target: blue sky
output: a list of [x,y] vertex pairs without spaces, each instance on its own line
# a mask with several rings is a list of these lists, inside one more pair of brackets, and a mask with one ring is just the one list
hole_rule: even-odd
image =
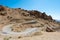
[[37,10],[42,12],[46,12],[47,15],[51,15],[54,19],[60,20],[60,0],[1,0],[0,3],[0,5],[9,6],[7,7],[14,8],[21,8],[29,10]]

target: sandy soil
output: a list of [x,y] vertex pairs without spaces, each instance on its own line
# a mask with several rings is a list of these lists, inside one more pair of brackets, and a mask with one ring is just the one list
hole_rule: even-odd
[[[46,32],[41,32],[44,34],[40,35],[37,35],[29,37],[17,38],[19,39],[15,38],[16,39],[11,38],[8,40],[60,40],[60,33],[58,32],[48,32],[50,33]],[[0,37],[0,40],[4,40],[3,37]]]
[[53,33],[49,32],[50,33],[44,32],[43,35],[40,35],[31,37],[27,37],[19,39],[20,40],[60,40],[60,33],[58,32],[51,32]]

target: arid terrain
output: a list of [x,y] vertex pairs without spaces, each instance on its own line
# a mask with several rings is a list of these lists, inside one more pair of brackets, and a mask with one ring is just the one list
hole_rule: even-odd
[[60,38],[60,31],[59,33],[60,29],[60,23],[56,22],[50,15],[46,15],[46,13],[45,12],[41,12],[36,10],[26,10],[19,8],[11,8],[4,6],[0,5],[0,40],[60,40],[59,36]]

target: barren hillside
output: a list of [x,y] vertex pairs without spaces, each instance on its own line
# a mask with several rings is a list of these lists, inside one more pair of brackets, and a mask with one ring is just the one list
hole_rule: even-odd
[[[51,16],[46,14],[45,12],[41,12],[36,10],[26,10],[19,8],[11,8],[4,6],[0,5],[0,40],[55,40],[60,39],[59,36],[60,35],[58,31],[60,31],[60,23],[55,21]],[[56,35],[56,36],[55,37],[55,35]]]
[[[57,22],[56,23],[50,15],[49,16],[45,14],[47,13],[43,12],[40,12],[36,10],[26,10],[19,8],[10,8],[0,5],[0,27],[1,29],[4,25],[11,24],[16,24],[15,26],[16,26],[18,25],[15,23],[22,23],[20,26],[23,28],[21,29],[26,28],[33,27],[31,28],[36,27],[46,27],[47,31],[48,31],[48,30],[50,31],[53,31],[52,30],[52,29],[56,30],[56,26],[58,29],[60,26]],[[51,27],[51,29],[51,30],[50,30],[49,30],[50,29],[49,27]]]

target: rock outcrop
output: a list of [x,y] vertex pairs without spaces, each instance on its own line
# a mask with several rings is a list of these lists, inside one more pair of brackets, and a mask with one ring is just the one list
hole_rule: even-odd
[[[49,15],[49,16],[45,14],[47,13],[43,12],[43,13],[36,10],[26,10],[19,8],[8,8],[1,5],[0,6],[0,24],[4,24],[4,25],[9,24],[13,23],[11,24],[16,23],[22,23],[20,26],[21,27],[26,27],[26,28],[30,27],[34,28],[32,27],[47,27],[45,25],[47,24],[48,27],[52,26],[55,27],[59,27],[60,25],[54,21],[53,22],[53,18]],[[37,21],[33,23],[33,22],[30,21],[34,20]],[[30,22],[32,23],[24,23],[25,22]],[[49,27],[48,29],[50,30]],[[16,24],[16,25],[17,25],[18,24]]]
[[47,20],[53,20],[51,16],[46,15],[46,13],[44,11],[43,13],[35,10],[31,11],[29,11],[29,12],[31,16],[35,16],[37,18],[41,18]]

